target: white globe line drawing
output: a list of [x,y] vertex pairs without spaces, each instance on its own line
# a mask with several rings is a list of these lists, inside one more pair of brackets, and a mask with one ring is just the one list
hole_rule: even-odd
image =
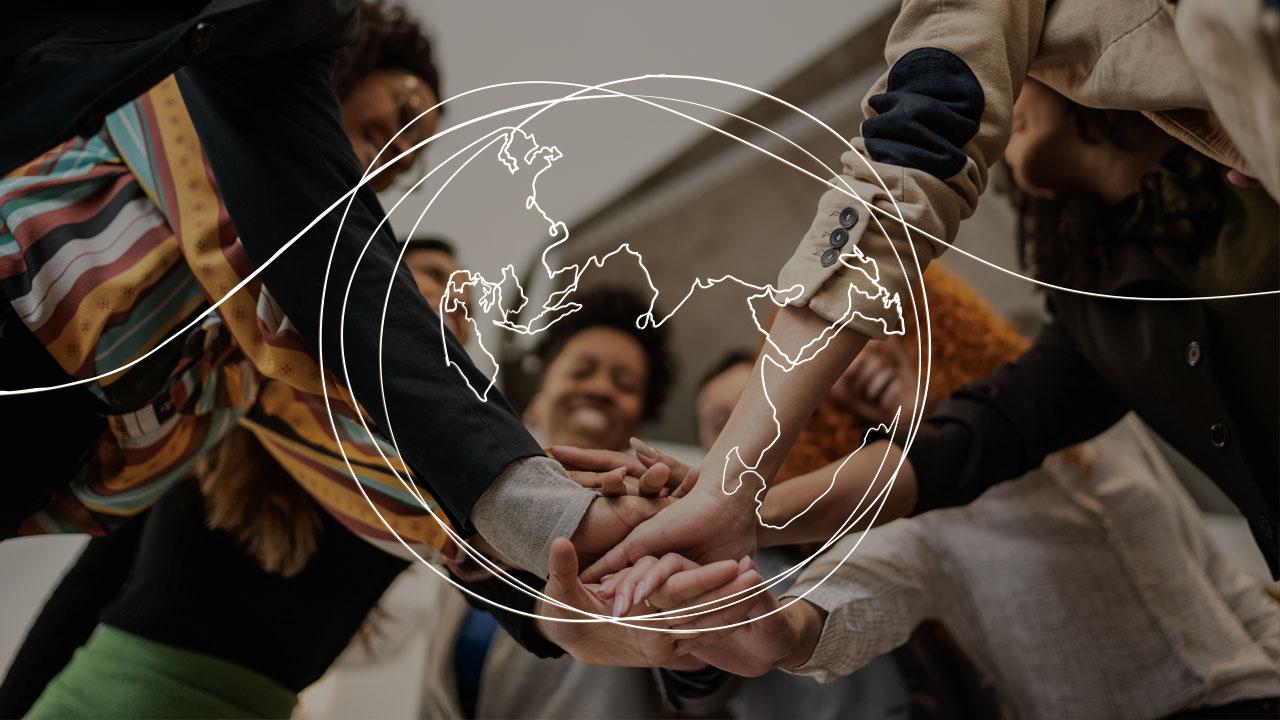
[[[342,196],[336,199],[290,239],[284,243],[268,258],[220,298],[212,303],[201,313],[192,319],[185,325],[177,329],[166,338],[148,351],[116,368],[105,371],[93,376],[45,386],[35,386],[23,388],[0,390],[0,396],[28,394],[53,390],[63,389],[97,381],[109,376],[122,372],[147,359],[153,354],[166,346],[171,342],[183,336],[211,313],[215,311],[232,295],[239,291],[255,279],[269,266],[320,221],[345,201],[347,206],[343,213],[343,220],[358,188],[383,171],[389,166],[407,154],[415,152],[430,143],[448,134],[479,121],[504,113],[522,109],[538,107],[548,107],[581,99],[603,99],[603,96],[572,97],[578,94],[574,93],[568,96],[554,100],[533,102],[502,109],[448,128],[424,140],[376,169],[370,168],[364,175],[359,183]],[[1104,299],[1155,302],[1175,302],[1232,299],[1280,294],[1280,290],[1271,290],[1243,293],[1170,297],[1157,297],[1133,295],[1123,295],[1092,292],[1049,283],[1035,279],[996,264],[977,255],[969,252],[903,221],[901,217],[893,218],[889,212],[869,203],[826,180],[818,177],[812,173],[745,140],[724,132],[720,129],[694,118],[689,119],[741,142],[760,152],[788,165],[835,189],[844,191],[870,211],[878,225],[879,221],[877,214],[889,215],[893,219],[903,225],[904,231],[908,233],[914,231],[934,242],[952,249],[957,252],[999,272],[1004,273],[1049,289],[1095,298]],[[615,93],[609,97],[621,96],[638,101],[647,96],[633,96],[609,90],[606,86],[644,79],[662,78],[699,80],[733,86],[768,98],[804,115],[829,131],[847,145],[847,141],[836,133],[823,123],[802,110],[768,94],[749,87],[730,82],[696,76],[684,75],[651,74],[628,78],[598,85],[587,86],[575,83],[566,83],[551,81],[519,81],[507,83],[499,83],[470,90],[438,103],[425,111],[406,126],[410,125],[424,115],[442,106],[446,103],[471,94],[502,87],[521,85],[543,84],[576,87],[586,90],[599,90],[610,93]],[[612,617],[606,616],[596,616],[588,612],[569,607],[568,609],[581,614],[590,615],[596,619],[580,619],[548,618],[546,619],[561,622],[587,622],[606,621],[650,630],[657,629],[644,626],[635,626]],[[860,505],[851,513],[850,520],[845,523],[833,538],[838,538],[859,522],[865,511],[857,518],[852,517]],[[892,480],[902,462],[901,458],[898,465],[894,470],[888,485],[877,495],[876,499],[881,499],[881,507],[883,503],[883,499],[892,485]],[[914,430],[909,428],[907,441],[904,447],[903,459],[906,455],[905,449],[909,449],[911,441],[914,437]],[[657,613],[652,616],[633,616],[625,619],[629,621],[644,619],[664,615],[664,613]],[[923,374],[918,374],[923,380],[926,387],[929,369],[926,362]],[[707,632],[707,630],[688,631],[664,628],[660,630],[671,632]],[[323,367],[323,335],[318,343],[320,350],[320,359]],[[818,552],[825,550],[833,543],[834,539],[829,541],[820,548]],[[739,120],[756,125],[751,121],[723,111],[719,111],[739,118]],[[509,611],[522,615],[531,616],[531,614],[508,608]],[[908,290],[913,300],[913,313],[915,310],[914,295],[909,283]],[[692,103],[690,101],[673,98],[666,98],[674,102]],[[343,359],[343,375],[348,379],[344,354]],[[798,566],[787,573],[778,577],[788,576],[798,571]],[[416,487],[409,483],[414,488],[413,492],[422,501],[422,497]],[[402,539],[401,544],[405,546],[412,554],[417,555]],[[844,559],[848,558],[856,548],[857,544],[846,554]],[[901,266],[901,259],[894,248],[895,257]],[[459,588],[475,597],[479,597],[465,588]],[[822,579],[824,580],[840,566],[838,565]],[[670,112],[676,112],[659,105],[655,106]],[[334,425],[334,419],[330,410],[330,424]],[[344,459],[350,471],[350,464],[344,454]],[[327,292],[328,278],[325,278],[325,292]],[[499,568],[499,578],[506,574]],[[917,407],[919,403],[919,385],[917,391]],[[926,313],[924,320],[927,328],[928,318]],[[330,252],[330,266],[334,254]],[[380,519],[386,525],[385,519],[379,514]],[[363,495],[365,490],[357,483]],[[323,328],[324,317],[322,313],[321,322]],[[385,147],[378,153],[380,158]],[[345,321],[345,301],[343,318]],[[917,360],[918,370],[921,361]],[[879,513],[879,508],[876,509],[876,517]],[[813,589],[817,588],[821,583],[820,581]],[[439,572],[436,568],[432,567],[433,571]],[[484,598],[479,598],[487,602],[491,602]],[[562,603],[555,603],[563,607]],[[750,621],[733,625],[740,625]],[[326,404],[328,400],[326,391]],[[865,164],[865,158],[861,158]],[[838,173],[832,173],[838,177]],[[430,563],[424,563],[430,567]],[[721,598],[722,601],[729,598]],[[914,246],[912,250],[914,257]],[[375,506],[374,511],[378,512]],[[548,598],[551,602],[555,601]],[[883,458],[881,465],[883,467]]]
[[[275,251],[270,256],[208,307],[145,353],[112,369],[90,376],[48,385],[38,385],[21,388],[0,389],[0,397],[40,393],[69,388],[94,382],[122,372],[146,360],[170,343],[183,336],[221,306],[230,297],[257,279],[259,275],[313,228],[324,217],[352,199],[357,189],[402,157],[415,152],[427,143],[472,122],[452,126],[413,146],[374,171],[366,173],[356,185],[334,201]],[[955,245],[909,223],[902,223],[905,227],[935,243],[946,247],[993,270],[1047,289],[1099,299],[1147,302],[1190,302],[1239,299],[1280,294],[1280,289],[1207,295],[1153,296],[1102,293],[1064,286],[1037,279],[1002,266]],[[526,84],[578,84],[553,81],[515,81],[476,88],[448,98],[447,102],[481,91],[498,87]],[[476,121],[513,110],[568,101],[561,100],[526,103],[492,112]],[[664,74],[651,74],[627,79],[698,77]],[[872,205],[864,203],[871,211],[884,214],[888,212]],[[814,177],[819,181],[836,189],[841,189],[826,180]],[[436,103],[423,114],[441,107],[444,103]],[[771,97],[766,93],[742,86],[752,92]],[[761,153],[772,156],[767,150],[757,148]],[[773,158],[790,165],[784,158]],[[408,124],[422,118],[421,114]],[[797,166],[798,171],[811,174]],[[852,197],[856,201],[863,203],[860,198]]]
[[[473,551],[467,545],[463,539],[446,526],[442,524],[442,528],[449,533],[452,538],[471,556],[491,572],[500,577],[506,582],[514,587],[518,587],[522,591],[542,598],[547,601],[555,604],[563,608],[581,614],[588,615],[593,619],[587,620],[575,620],[578,621],[587,621],[591,622],[600,621],[618,622],[618,620],[609,616],[601,616],[586,612],[570,606],[567,606],[560,602],[548,597],[543,594],[524,585],[514,578],[512,578],[501,568],[490,562],[480,554]],[[509,147],[511,139],[514,135],[512,134],[503,134],[509,131],[520,132],[527,137],[531,137],[526,134],[518,127],[514,128],[503,128],[489,133],[474,141],[452,155],[427,173],[427,177],[422,178],[416,184],[404,193],[401,198],[391,209],[392,213],[404,201],[409,193],[428,178],[431,175],[445,167],[455,158],[459,155],[469,150],[477,144],[489,140],[478,150],[476,150],[463,166],[463,167],[481,154],[489,146],[496,140],[489,139],[492,135],[497,134],[503,137],[504,141],[503,150],[505,150]],[[526,204],[526,208],[536,208],[549,223],[549,234],[556,239],[556,243],[551,246],[551,248],[567,239],[567,229],[561,230],[565,227],[562,223],[558,223],[552,220],[541,208],[537,206],[536,197],[536,188],[535,188],[537,176],[549,166],[549,162],[548,165],[543,168],[534,177],[535,182],[531,184],[531,193]],[[722,598],[712,603],[706,603],[703,605],[712,605],[712,607],[702,612],[711,612],[722,606],[716,604],[719,602],[733,601],[733,598],[740,594],[744,594],[749,592],[753,594],[742,599],[748,599],[756,593],[758,592],[767,591],[767,589],[777,582],[779,582],[795,572],[806,563],[822,551],[820,550],[814,553],[810,558],[804,561],[799,565],[793,568],[789,571],[781,574],[770,581],[762,583],[754,588],[750,588],[734,595]],[[800,353],[798,353],[799,357],[795,358],[789,358],[778,349],[776,345],[772,346],[787,359],[791,367],[794,367],[807,361],[816,355],[816,352],[805,357],[804,354],[809,348],[820,341],[822,341],[821,345],[818,349],[818,351],[825,348],[835,333],[833,332],[830,333],[824,332],[801,349]],[[531,120],[535,117],[543,112],[547,109],[563,102],[581,97],[581,93],[590,90],[598,90],[605,86],[602,85],[598,86],[585,86],[577,84],[567,83],[552,83],[550,84],[562,85],[566,85],[580,88],[577,92],[571,94],[565,98],[547,103],[541,105],[543,107],[520,124],[523,125]],[[669,611],[642,616],[634,616],[626,618],[629,621],[663,618],[668,619],[677,619],[681,617],[686,617],[703,613],[698,613],[676,614],[679,613],[685,613],[685,611],[696,609],[703,606],[699,605],[697,606],[691,606],[677,610]],[[538,151],[546,149],[551,151],[553,154],[549,156],[553,159],[560,157],[560,153],[556,148],[547,146],[539,146],[534,142],[534,147],[529,153],[530,157],[534,156]],[[660,105],[657,105],[649,101],[648,104],[668,112],[672,112],[681,116],[717,130],[719,129],[697,120],[696,118],[691,118],[683,114]],[[848,315],[840,322],[832,325],[828,330],[837,330],[843,328],[852,318],[855,311],[850,311]],[[881,492],[876,499],[881,500],[880,506],[876,508],[876,515],[878,516],[879,510],[883,505],[883,500],[887,495],[888,490],[891,488],[892,482],[892,477],[889,483]],[[578,272],[574,284],[572,284],[568,291],[563,291],[553,294],[552,301],[557,295],[562,296],[567,295],[576,285],[576,280],[585,269],[581,266],[577,266]],[[564,268],[558,271],[551,268],[545,262],[545,258],[549,249],[544,251],[543,255],[544,261],[544,267],[548,272],[548,276],[552,277],[569,268]],[[443,190],[443,186],[432,198],[423,212],[419,217],[419,221],[424,216],[426,211],[429,210],[430,206],[439,196]],[[423,559],[410,547],[400,538],[402,546],[420,560]],[[620,93],[610,90],[610,95],[608,97],[620,96],[632,99],[637,99],[624,93]],[[843,529],[833,537],[823,548],[824,549],[844,534],[844,529]],[[477,398],[483,400],[486,395],[487,396],[488,389],[492,387],[493,384],[492,379],[489,385],[483,394],[477,392]],[[345,305],[347,298],[344,293],[343,313],[340,316],[340,323],[345,323]],[[394,535],[394,531],[385,520],[386,519],[381,518],[381,513],[377,513],[384,524],[390,532]],[[433,572],[435,572],[443,577],[446,576],[436,568],[428,563],[423,562],[430,566]],[[759,460],[758,459],[754,465],[749,465],[742,463],[747,467],[747,471],[750,472],[753,467],[758,467]],[[637,78],[633,78],[604,84],[605,85],[610,85],[624,82],[628,82]],[[861,202],[861,199],[856,197],[856,194],[851,193],[851,187],[845,191],[845,192]],[[852,519],[851,523],[855,524],[865,515],[865,511],[857,518]],[[388,433],[392,436],[391,438],[394,446],[395,445],[394,436],[394,431],[388,427]],[[761,452],[761,458],[763,458],[765,452],[772,448],[773,442]],[[921,374],[917,376],[924,382],[927,382],[927,374]],[[462,167],[460,167],[450,176],[450,180],[457,175],[461,171]],[[561,621],[576,621],[574,620],[568,620],[561,618],[546,618],[550,620]],[[725,82],[711,79],[701,78],[693,78],[696,79],[713,82]],[[392,467],[391,468],[390,464],[387,460],[389,469],[399,477],[399,473]],[[677,632],[681,632],[680,630],[674,629],[660,628],[664,631]],[[827,127],[827,130],[837,137],[841,137],[835,131]],[[850,297],[855,286],[851,283],[848,290]],[[757,287],[748,284],[734,278],[732,278],[740,283],[749,287]],[[344,374],[346,371],[346,364],[345,353],[343,355],[343,360]],[[770,359],[769,361],[776,367],[782,367],[774,360]],[[393,163],[398,161],[403,155],[389,161],[387,163]],[[507,279],[508,275],[507,269],[504,269],[503,279]],[[612,253],[606,254],[606,258],[623,249],[620,248]],[[415,496],[421,498],[421,495],[417,494],[416,489],[411,489],[410,492],[414,492]],[[344,343],[344,336],[340,331],[340,343]],[[436,517],[434,512],[429,508],[424,508],[435,517]],[[429,138],[421,143],[424,145],[430,142],[432,138]],[[806,113],[803,113],[812,119],[816,122],[821,122],[814,118]],[[778,429],[776,418],[776,407],[775,410],[775,429]],[[367,249],[372,240],[372,235],[370,241],[366,243],[365,249]],[[799,112],[805,112],[793,106],[789,106]],[[920,388],[918,384],[917,391],[917,398],[920,394]],[[926,314],[924,326],[927,327],[928,322]],[[653,321],[651,312],[648,316],[649,321]],[[763,332],[757,319],[757,328]],[[775,290],[771,290],[772,294],[781,294]],[[513,611],[525,615],[529,614],[521,611]],[[565,306],[557,306],[549,309],[558,309]],[[647,629],[656,629],[645,626],[637,626]],[[589,261],[583,265],[589,266],[593,263]],[[348,292],[351,285],[351,281],[349,278],[348,285]],[[675,310],[664,319],[664,320],[672,316]],[[386,299],[384,299],[384,314],[386,307]],[[901,258],[897,258],[901,267],[902,265]],[[848,144],[848,141],[841,138],[841,141]],[[888,326],[882,322],[882,325],[888,330]],[[855,508],[851,514],[857,513],[857,508]],[[846,527],[852,527],[852,525],[846,522]],[[382,223],[387,220],[385,213]],[[705,628],[697,631],[700,632],[706,632]],[[916,259],[916,267],[919,267],[918,259]],[[899,306],[899,319],[901,318],[900,305]],[[327,292],[327,278],[326,280],[325,292]],[[404,478],[400,478],[402,483],[406,482]],[[589,97],[605,97],[607,96],[586,96]],[[371,177],[373,173],[369,173],[366,177]],[[695,282],[695,288],[699,286],[699,283]],[[449,580],[452,584],[452,579],[446,577],[445,579]],[[752,146],[759,150],[763,150],[754,145]],[[650,285],[652,288],[652,280],[650,276]],[[365,427],[367,432],[369,430],[366,423]],[[913,312],[915,312],[915,306],[913,302]],[[789,368],[781,368],[785,371],[789,370]],[[423,113],[429,112],[433,109],[429,109]],[[403,256],[404,247],[402,249],[401,256]],[[390,286],[389,284],[388,291],[388,295],[389,297]],[[441,321],[442,330],[443,332],[443,321]],[[362,425],[364,423],[363,417],[361,418]],[[722,111],[726,114],[732,115],[733,114]],[[647,268],[646,270],[645,268],[646,276],[648,276]],[[360,261],[357,259],[357,268]],[[872,279],[873,281],[879,277],[877,272],[877,278]],[[345,346],[340,350],[345,351]],[[411,152],[414,150],[407,150],[406,152]],[[812,157],[814,157],[809,153],[805,153]],[[875,220],[879,225],[879,219]],[[774,442],[776,442],[777,435],[776,434]],[[360,492],[364,493],[363,487]],[[876,296],[866,295],[869,297],[874,297]],[[489,359],[493,360],[491,354]],[[374,508],[376,514],[378,509]],[[464,588],[459,588],[465,591],[467,590]],[[913,293],[909,287],[909,292]],[[472,388],[473,392],[476,392],[474,388]],[[773,156],[771,153],[764,152]],[[375,163],[378,161],[375,157]],[[826,184],[830,185],[831,183],[827,182]],[[638,256],[638,253],[632,252]],[[869,487],[867,492],[871,491]],[[905,274],[905,267],[903,267],[904,272]],[[733,83],[725,83],[729,85]],[[642,268],[644,264],[641,262]],[[917,341],[919,344],[919,340],[917,337]],[[384,462],[386,460],[384,454]],[[834,476],[832,481],[834,484]],[[737,490],[736,486],[733,490]],[[507,608],[508,610],[512,610],[511,608]],[[511,169],[510,164],[508,169]],[[874,174],[874,169],[871,170]],[[812,173],[806,173],[809,174],[812,176]],[[838,174],[833,173],[838,177]],[[883,226],[880,227],[883,231]],[[496,283],[495,286],[501,283]],[[917,410],[917,415],[920,413]],[[627,624],[624,621],[622,624]],[[914,247],[913,249],[913,256],[914,254]],[[895,249],[895,256],[897,254]],[[927,369],[927,363],[925,363],[926,367]],[[881,464],[883,466],[883,459]],[[745,142],[740,139],[739,141]],[[679,304],[682,305],[683,301]],[[363,258],[363,252],[361,256]],[[385,388],[383,390],[385,394]],[[396,535],[398,539],[400,537]],[[454,583],[456,587],[458,585]],[[866,205],[865,201],[863,204]],[[864,270],[864,275],[866,275]],[[504,111],[496,111],[500,112]]]

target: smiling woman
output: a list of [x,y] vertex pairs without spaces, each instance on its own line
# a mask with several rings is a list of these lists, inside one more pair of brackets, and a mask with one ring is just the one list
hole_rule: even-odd
[[[341,101],[342,123],[363,168],[370,169],[379,152],[390,143],[381,159],[390,160],[433,134],[442,110],[435,110],[418,120],[419,115],[438,102],[441,90],[439,73],[434,64],[432,44],[420,26],[400,8],[380,2],[361,2],[360,30],[357,42],[347,47],[335,68],[333,82],[335,91]],[[412,166],[416,155],[408,155],[369,182],[371,188],[379,192],[387,189],[397,176]]]
[[637,328],[635,321],[649,310],[648,304],[632,292],[602,288],[573,299],[584,307],[550,328],[537,350],[544,367],[539,390],[525,411],[525,420],[540,433],[543,444],[609,449],[626,449],[629,438],[635,435],[642,421],[656,418],[669,391],[675,373],[664,327]]

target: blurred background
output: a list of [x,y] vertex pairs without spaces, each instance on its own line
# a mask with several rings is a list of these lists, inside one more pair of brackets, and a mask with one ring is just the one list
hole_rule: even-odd
[[[406,4],[432,33],[445,96],[510,81],[555,81],[591,84],[661,72],[707,76],[763,90],[804,109],[847,138],[856,133],[862,95],[884,68],[881,51],[898,4],[889,0],[800,0],[784,3],[755,0],[543,2],[515,3],[414,0]],[[542,144],[557,146],[564,156],[538,181],[539,202],[548,213],[567,224],[571,235],[550,260],[553,267],[582,262],[626,243],[643,255],[667,313],[695,276],[735,275],[753,283],[770,283],[809,225],[822,186],[811,178],[694,122],[625,99],[564,103],[527,125]],[[536,263],[550,240],[544,223],[523,205],[529,181],[503,172],[494,147],[481,155],[422,213],[448,173],[442,173],[415,188],[403,181],[382,196],[399,236],[440,236],[455,244],[461,266],[495,280],[512,264],[535,306],[554,289]],[[646,435],[687,456],[696,443],[692,413],[694,386],[707,368],[731,348],[754,348],[757,337],[744,303],[749,291],[730,283],[698,294],[669,322],[680,373],[664,414],[646,428]],[[424,644],[392,632],[385,641],[408,649],[385,648],[377,665],[345,664],[305,697],[301,712],[314,717],[405,716],[417,711],[412,688],[423,676]],[[38,605],[83,541],[75,537],[40,537],[0,543],[0,666],[6,665]],[[688,80],[654,79],[627,84],[625,92],[681,97],[732,111],[794,140],[832,169],[838,168],[842,142],[794,111],[744,90]],[[1041,299],[1030,284],[951,251],[940,261],[962,276],[1025,333],[1034,333],[1042,319]],[[1217,539],[1242,566],[1260,576],[1267,573],[1246,529],[1224,497],[1175,456]],[[1003,268],[1017,269],[1012,209],[1006,202],[985,202],[961,230],[957,245]],[[441,130],[508,106],[559,97],[573,88],[526,84],[477,92],[448,105]],[[528,397],[527,377],[539,369],[527,360],[529,344],[508,333],[485,332],[503,367],[501,384],[518,407]],[[706,109],[680,106],[692,116],[741,136],[826,178],[832,174],[770,134]],[[413,599],[438,578],[420,571],[401,578],[383,605],[413,628],[430,621]],[[421,167],[425,171],[491,129],[523,120],[532,110],[500,115],[447,136],[429,148]],[[620,256],[583,276],[582,284],[644,288],[646,279],[632,258]]]

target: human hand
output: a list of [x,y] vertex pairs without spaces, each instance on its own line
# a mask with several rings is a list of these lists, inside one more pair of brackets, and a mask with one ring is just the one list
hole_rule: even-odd
[[[681,671],[702,668],[705,664],[690,655],[693,650],[726,635],[728,631],[714,629],[720,626],[735,624],[746,618],[747,607],[740,603],[697,616],[675,620],[634,620],[628,626],[607,622],[563,622],[585,619],[580,613],[540,598],[536,606],[538,630],[548,639],[563,648],[581,663],[627,667],[667,667]],[[762,579],[745,559],[741,561],[727,560],[702,566],[687,563],[666,575],[663,582],[650,593],[645,611],[666,610],[712,602],[738,593],[760,583]],[[553,542],[548,563],[549,573],[546,595],[573,608],[597,615],[611,615],[611,604],[597,595],[598,587],[583,584],[578,574],[578,560],[572,543],[561,538]],[[707,631],[695,636],[665,631],[670,629]]]
[[568,470],[571,478],[585,487],[598,490],[604,496],[635,495],[650,497],[681,496],[679,490],[690,477],[692,471],[688,466],[634,438],[630,441],[636,450],[636,455],[619,451],[586,449],[569,446],[554,446],[547,448],[547,452]]
[[[767,589],[760,587],[755,595],[741,598],[738,603],[744,606],[747,623],[734,628],[727,634],[720,630],[714,635],[686,635],[685,646],[699,660],[739,676],[750,677],[761,675],[777,667],[799,667],[811,657],[825,622],[826,612],[802,599],[790,602],[784,607]],[[632,566],[605,578],[597,591],[602,600],[613,600],[612,608],[615,616],[653,603],[648,599],[676,574],[697,569],[697,565],[676,554],[669,554],[660,559],[648,555]],[[753,564],[740,563],[740,568],[754,568]]]
[[571,539],[578,555],[589,561],[599,558],[625,539],[633,530],[672,502],[669,498],[651,498],[632,496],[600,497],[592,500]]
[[757,596],[748,612],[749,622],[737,628],[730,634],[704,643],[692,652],[693,657],[727,672],[744,677],[756,677],[775,669],[792,669],[802,666],[812,657],[826,620],[826,612],[805,600],[789,600],[785,606],[766,591]]
[[697,471],[691,471],[693,490],[682,498],[669,504],[652,517],[639,524],[634,530],[585,571],[584,578],[591,581],[629,566],[648,555],[657,556],[675,552],[701,563],[752,555],[756,546],[756,516],[754,511],[755,493],[744,488],[727,495],[717,484],[696,482]]

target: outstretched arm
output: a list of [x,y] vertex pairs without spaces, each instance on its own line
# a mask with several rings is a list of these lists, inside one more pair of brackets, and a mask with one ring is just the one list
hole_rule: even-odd
[[753,376],[687,496],[644,523],[585,572],[590,580],[626,567],[645,556],[678,552],[702,563],[750,554],[755,548],[757,494],[779,466],[802,425],[833,383],[867,341],[867,336],[848,329],[831,334],[828,323],[806,308],[787,308],[780,311],[770,333],[774,347],[768,346],[756,363]]

